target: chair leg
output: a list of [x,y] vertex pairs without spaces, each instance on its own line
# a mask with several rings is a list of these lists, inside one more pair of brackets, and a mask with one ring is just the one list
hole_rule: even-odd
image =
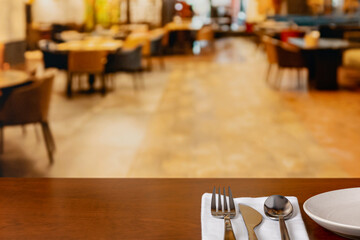
[[36,124],[34,124],[34,129],[36,138],[39,143],[41,140],[39,132]]
[[159,59],[160,65],[162,70],[165,70],[165,61],[163,56],[160,56]]
[[133,75],[133,87],[135,91],[138,90],[138,82],[137,84],[138,80],[138,77],[136,72],[135,72],[131,75]]
[[268,67],[266,78],[266,83],[268,83],[269,85],[270,81],[270,76],[273,64],[270,63]]
[[52,165],[54,161],[53,156],[54,149],[55,147],[50,130],[48,123],[42,122],[44,123],[41,123],[44,139],[46,146],[50,163]]
[[117,74],[115,73],[111,75],[112,86],[115,91],[116,88],[116,78]]
[[145,82],[144,78],[143,73],[144,72],[140,71],[138,72],[137,72],[141,85],[142,88],[145,89]]
[[67,86],[67,92],[66,90],[67,94],[67,97],[70,98],[72,97],[72,81],[73,75],[72,73],[68,73]]
[[105,74],[101,74],[100,78],[101,76],[102,88],[102,95],[105,96],[106,94],[106,83]]
[[298,89],[302,88],[301,87],[301,69],[297,69],[297,77]]
[[54,139],[52,134],[48,123],[46,123],[48,122],[44,123],[44,126],[46,130],[46,133],[50,142],[53,153],[56,149],[56,147]]
[[23,136],[26,136],[27,132],[26,129],[26,125],[22,125],[22,132]]
[[111,83],[110,82],[111,86],[111,87],[114,91],[116,89],[115,80],[115,74],[110,74],[109,77],[109,79]]
[[279,90],[281,88],[281,84],[283,76],[283,73],[284,69],[280,67],[279,67],[277,75],[277,79],[276,86]]
[[3,126],[0,126],[0,154],[3,154],[4,152],[4,130]]
[[147,58],[147,71],[152,71],[152,67],[153,69],[152,64],[152,58],[153,57],[149,56]]

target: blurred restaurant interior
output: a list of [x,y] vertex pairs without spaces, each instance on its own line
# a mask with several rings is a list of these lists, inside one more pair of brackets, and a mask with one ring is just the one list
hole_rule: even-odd
[[3,177],[46,177],[185,178],[232,177],[247,178],[341,178],[360,177],[360,6],[357,0],[0,0],[0,172]]

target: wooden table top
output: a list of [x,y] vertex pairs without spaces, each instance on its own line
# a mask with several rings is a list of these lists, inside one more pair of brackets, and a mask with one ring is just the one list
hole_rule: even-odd
[[[175,239],[201,239],[200,210],[202,193],[211,192],[213,186],[231,186],[234,197],[257,197],[277,194],[298,196],[300,206],[310,197],[320,193],[341,188],[358,187],[360,183],[360,179],[7,179],[0,179],[0,239],[7,239],[138,239],[164,240]],[[343,239],[317,225],[302,210],[302,214],[310,239],[325,239],[330,240]]]
[[346,49],[359,46],[360,45],[355,46],[355,45],[350,43],[348,40],[342,39],[334,39],[320,38],[318,43],[317,46],[306,46],[304,38],[289,38],[289,43],[298,47],[304,50],[328,50],[332,49],[335,50],[339,50]]
[[14,70],[9,70],[1,71],[0,69],[0,89],[8,88],[17,86],[27,82],[29,79],[29,77],[27,73],[22,71]]
[[87,40],[80,40],[70,41],[58,44],[57,46],[57,50],[62,51],[110,51],[115,51],[123,46],[123,41],[119,40],[105,39],[89,39]]
[[188,30],[195,31],[200,29],[202,27],[195,27],[193,26],[191,21],[183,21],[181,22],[172,22],[168,23],[165,27],[168,31],[179,31]]

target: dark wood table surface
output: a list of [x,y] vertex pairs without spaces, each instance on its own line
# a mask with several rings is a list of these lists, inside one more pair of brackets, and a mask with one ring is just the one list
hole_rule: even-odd
[[[212,191],[212,186],[231,186],[234,197],[257,197],[277,194],[297,196],[301,207],[305,200],[314,195],[331,190],[360,186],[360,179],[8,179],[0,179],[0,239],[149,239],[154,240],[167,239],[201,239],[200,211],[201,197],[203,193]],[[317,225],[301,210],[310,239],[325,239],[330,240],[343,239]]]

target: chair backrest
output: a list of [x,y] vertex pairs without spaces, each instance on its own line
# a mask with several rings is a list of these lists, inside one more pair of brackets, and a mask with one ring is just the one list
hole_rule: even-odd
[[305,61],[302,53],[300,49],[287,43],[282,42],[278,41],[276,45],[276,49],[279,67],[290,68],[301,68],[306,67]]
[[343,38],[344,34],[344,27],[340,26],[332,25],[322,25],[318,27],[320,28],[319,29],[320,35],[322,38]]
[[156,38],[152,39],[150,43],[150,48],[151,56],[161,56],[163,53],[163,35],[161,35]]
[[4,54],[4,61],[8,63],[12,66],[20,65],[21,64],[25,64],[25,63],[26,41],[14,41],[16,42],[11,42],[5,43]]
[[72,51],[69,53],[68,60],[68,70],[69,72],[90,73],[101,73],[104,71],[104,67],[106,63],[107,52],[105,51]]
[[138,71],[142,69],[142,47],[143,46],[139,45],[137,47],[131,50],[122,50],[114,54],[109,54],[107,60],[106,68],[106,72],[128,71]]
[[142,45],[142,54],[145,56],[149,56],[151,52],[150,49],[150,36],[149,32],[137,32],[129,35],[126,39],[124,43],[124,48],[134,48],[138,46],[138,45]]
[[0,110],[0,125],[16,125],[39,122],[46,122],[48,119],[48,115],[51,96],[52,91],[53,81],[55,73],[54,71],[46,71],[43,76],[31,79],[34,81],[30,84],[16,88],[9,92]]
[[263,44],[264,42],[265,49],[267,56],[267,57],[269,64],[276,64],[278,61],[276,46],[278,41],[279,43],[279,40],[275,39],[272,38],[264,35],[262,38]]
[[44,63],[45,68],[56,68],[60,70],[67,70],[68,68],[68,54],[65,52],[59,52],[46,50],[42,50]]

